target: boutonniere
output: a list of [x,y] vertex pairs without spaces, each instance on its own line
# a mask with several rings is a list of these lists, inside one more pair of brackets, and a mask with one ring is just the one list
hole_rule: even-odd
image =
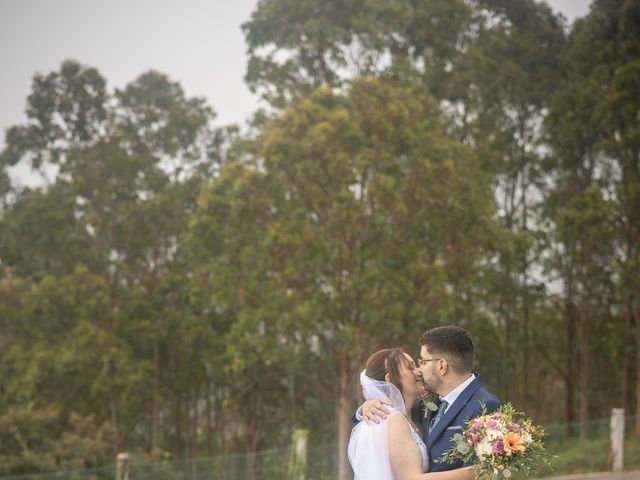
[[421,397],[424,407],[424,417],[428,416],[429,411],[434,412],[438,411],[438,406],[436,402],[439,400],[438,395],[433,392],[427,392]]

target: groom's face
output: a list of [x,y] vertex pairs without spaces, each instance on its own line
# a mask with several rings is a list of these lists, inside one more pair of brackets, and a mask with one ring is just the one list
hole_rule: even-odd
[[433,355],[428,352],[426,346],[422,346],[420,356],[421,362],[420,369],[422,373],[424,384],[426,389],[431,392],[438,393],[441,388],[443,382],[437,370],[439,360]]

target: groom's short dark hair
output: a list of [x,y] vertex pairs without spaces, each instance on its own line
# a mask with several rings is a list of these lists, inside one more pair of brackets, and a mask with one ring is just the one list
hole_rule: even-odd
[[431,329],[423,333],[420,339],[420,344],[426,347],[429,353],[435,356],[441,355],[446,358],[448,362],[456,373],[465,373],[472,372],[475,355],[475,348],[468,332],[462,328],[455,326],[444,326]]

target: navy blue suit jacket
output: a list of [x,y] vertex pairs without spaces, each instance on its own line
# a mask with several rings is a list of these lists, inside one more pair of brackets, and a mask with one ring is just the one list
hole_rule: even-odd
[[453,435],[462,431],[470,420],[482,414],[482,404],[486,406],[487,413],[493,413],[500,405],[500,401],[482,385],[478,373],[475,378],[463,391],[449,408],[429,434],[428,425],[435,413],[427,409],[426,414],[421,401],[413,407],[412,416],[415,420],[418,414],[422,419],[424,438],[429,458],[429,465],[428,472],[451,470],[465,466],[462,462],[451,464],[444,462],[435,462],[434,460],[441,458],[445,450],[451,448]]

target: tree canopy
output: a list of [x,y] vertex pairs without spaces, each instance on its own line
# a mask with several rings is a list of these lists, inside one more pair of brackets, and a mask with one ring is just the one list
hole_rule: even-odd
[[[129,449],[158,459],[257,451],[287,444],[293,430],[307,427],[315,444],[335,443],[337,477],[346,479],[346,449],[351,415],[359,401],[358,375],[368,355],[382,346],[399,346],[416,355],[420,332],[441,324],[467,327],[476,342],[478,367],[488,387],[542,423],[562,423],[586,437],[590,419],[606,416],[613,405],[636,411],[640,433],[640,191],[638,1],[595,0],[588,14],[570,27],[545,4],[531,0],[323,1],[262,0],[243,27],[249,52],[246,83],[269,101],[270,111],[258,114],[250,130],[216,126],[214,109],[201,98],[189,98],[180,85],[155,70],[144,73],[120,90],[111,90],[97,69],[68,60],[56,71],[35,77],[26,104],[27,122],[7,129],[0,164],[0,436],[4,446],[0,472],[10,474],[95,466],[109,461],[116,450]],[[40,187],[18,189],[7,173],[16,164],[30,165],[46,179]],[[256,457],[248,456],[247,478],[256,478]],[[545,408],[561,398],[562,409]]]

